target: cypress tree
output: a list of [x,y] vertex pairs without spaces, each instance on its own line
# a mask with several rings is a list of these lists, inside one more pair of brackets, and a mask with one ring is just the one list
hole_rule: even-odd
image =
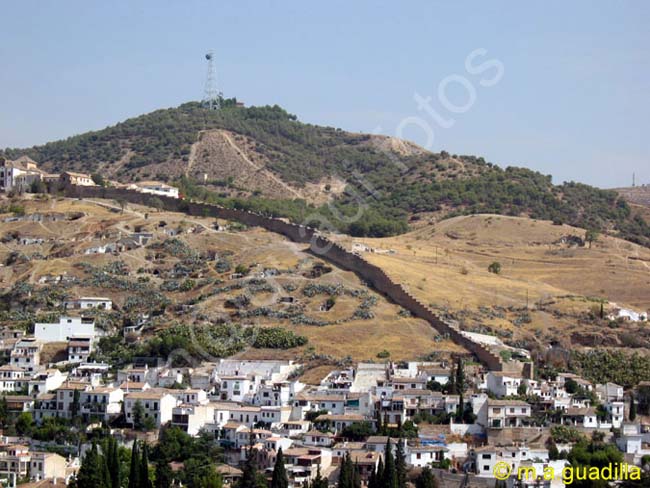
[[117,442],[113,437],[107,437],[102,448],[104,453],[107,475],[107,486],[111,488],[120,488],[121,485],[120,480],[120,466]]
[[110,462],[109,467],[111,478],[112,488],[121,488],[121,482],[120,463],[118,447],[117,440],[111,437],[111,464]]
[[85,454],[80,468],[76,478],[76,488],[108,488],[105,482],[104,475],[105,471],[103,465],[103,458],[98,454],[97,445],[93,442],[91,449]]
[[416,488],[435,488],[439,485],[434,477],[432,470],[428,466],[423,469],[421,473],[417,478],[415,484]]
[[398,488],[397,483],[397,475],[395,463],[392,451],[391,443],[389,438],[386,445],[385,460],[384,470],[382,482],[383,488]]
[[462,359],[459,357],[457,361],[455,382],[458,393],[462,395],[466,388],[465,379],[464,365]]
[[351,465],[351,460],[349,451],[341,464],[337,488],[353,488],[353,481]]
[[131,455],[130,468],[129,473],[128,484],[128,488],[139,488],[139,467],[140,461],[139,456],[138,443],[136,439],[133,444]]
[[149,470],[148,449],[148,445],[143,440],[142,447],[142,454],[140,462],[138,481],[140,488],[152,488],[151,482],[149,478]]
[[247,459],[244,465],[242,476],[239,484],[239,488],[256,488],[261,487],[266,488],[266,482],[257,469],[257,464],[255,459],[255,455],[253,451],[253,437],[252,432],[249,438],[249,443]]
[[352,486],[353,484],[353,488],[362,488],[362,481],[361,479],[359,467],[357,462],[355,462],[352,469],[353,469],[353,475],[352,477],[353,481]]
[[396,475],[397,479],[397,484],[398,488],[406,488],[406,481],[407,469],[404,450],[401,438],[397,442],[395,460]]
[[380,488],[377,486],[376,471],[375,467],[374,466],[371,471],[369,476],[367,488]]
[[629,419],[630,421],[634,421],[637,415],[637,407],[635,401],[634,394],[630,395],[630,400]]
[[316,476],[311,484],[311,488],[328,488],[328,480],[322,477],[320,467],[320,463],[317,468],[317,472]]
[[156,464],[155,473],[155,488],[168,488],[172,485],[173,477],[171,469],[166,461],[161,460]]
[[384,415],[383,423],[382,428],[382,435],[388,435],[388,424],[389,424],[388,420],[388,416],[387,411]]
[[282,448],[281,447],[278,451],[273,471],[271,484],[271,488],[288,488],[288,479],[286,471]]
[[377,469],[375,477],[375,481],[377,488],[382,488],[383,486],[384,468],[384,464],[382,459],[380,457],[377,467]]

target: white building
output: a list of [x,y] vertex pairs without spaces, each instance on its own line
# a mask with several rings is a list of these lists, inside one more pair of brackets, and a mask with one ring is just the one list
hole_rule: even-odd
[[207,424],[211,424],[214,420],[215,408],[214,404],[207,403],[205,404],[183,404],[175,406],[172,410],[172,417],[171,421],[172,425],[180,428],[184,431],[193,436],[197,435]]
[[13,190],[18,190],[22,191],[27,190],[34,181],[40,181],[43,175],[42,171],[38,169],[36,163],[28,157],[24,156],[14,161],[10,161],[0,156],[0,191],[7,192]]
[[479,422],[485,422],[483,425],[489,428],[498,429],[513,427],[521,427],[530,419],[531,413],[531,406],[526,402],[519,400],[496,400],[488,399],[486,403],[486,408],[487,419],[482,419],[479,414]]
[[179,192],[178,188],[171,186],[161,182],[155,181],[147,181],[145,182],[140,182],[133,185],[134,189],[142,193],[146,193],[174,198],[179,198]]
[[83,297],[75,299],[64,301],[64,309],[76,309],[78,310],[95,309],[112,310],[112,301],[110,298],[100,297]]
[[124,405],[124,409],[127,423],[134,424],[133,409],[138,402],[143,406],[143,420],[151,418],[157,428],[172,420],[173,409],[177,406],[177,399],[165,389],[155,389],[153,388],[142,391],[129,393],[125,396]]
[[86,361],[92,352],[92,338],[86,337],[75,336],[70,338],[67,345],[68,361],[80,363]]
[[521,377],[511,373],[496,371],[490,371],[487,375],[487,389],[499,398],[510,396],[514,396],[518,394],[518,389],[524,380]]
[[421,467],[429,466],[433,463],[441,462],[443,460],[447,457],[448,450],[446,447],[439,445],[431,445],[409,446],[407,444],[405,453],[407,464],[412,466]]
[[26,338],[24,337],[16,342],[13,349],[10,354],[10,363],[12,366],[22,368],[28,372],[34,372],[38,370],[40,365],[40,353],[43,345],[31,337]]
[[49,369],[35,374],[28,382],[28,395],[36,396],[40,394],[49,392],[61,386],[65,379],[68,376],[57,369]]
[[94,320],[92,318],[74,317],[61,316],[58,323],[35,323],[35,330],[34,334],[36,339],[43,342],[64,342],[75,336],[86,336],[94,339],[96,336]]
[[107,421],[111,418],[120,415],[122,408],[122,403],[124,396],[124,392],[120,388],[111,386],[107,387],[97,387],[90,390],[84,391],[80,393],[81,414],[89,419],[98,418]]
[[0,392],[20,392],[23,388],[27,386],[27,382],[28,378],[26,372],[23,368],[7,364],[1,367],[0,368]]

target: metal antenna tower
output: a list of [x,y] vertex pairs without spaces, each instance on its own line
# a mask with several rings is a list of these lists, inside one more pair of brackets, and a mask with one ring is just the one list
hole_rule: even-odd
[[208,66],[203,99],[202,100],[202,105],[211,110],[219,110],[221,107],[221,101],[223,94],[217,87],[216,68],[214,64],[214,55],[213,51],[209,51],[205,56]]

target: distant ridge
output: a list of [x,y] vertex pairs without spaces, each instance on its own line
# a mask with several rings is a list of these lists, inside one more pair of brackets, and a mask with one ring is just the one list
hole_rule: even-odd
[[[491,213],[544,219],[614,234],[646,246],[650,246],[650,227],[642,215],[635,213],[617,191],[603,190],[577,183],[553,184],[550,177],[525,168],[508,167],[503,169],[479,157],[432,153],[407,141],[302,123],[278,106],[241,107],[231,98],[224,101],[222,111],[205,110],[196,101],[138,116],[104,129],[25,149],[8,149],[2,152],[11,160],[27,155],[48,171],[100,172],[107,178],[123,182],[153,179],[177,183],[188,196],[301,221],[311,217],[310,225],[325,225],[353,235],[382,236],[399,234],[408,230],[409,223],[421,224],[460,214]],[[341,214],[350,217],[358,213],[361,199],[365,209],[362,219],[339,219]]]

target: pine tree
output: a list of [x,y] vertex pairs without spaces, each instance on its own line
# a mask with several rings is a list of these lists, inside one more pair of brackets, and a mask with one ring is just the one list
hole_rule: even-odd
[[139,473],[138,478],[139,488],[152,488],[151,482],[149,478],[149,469],[148,450],[148,446],[144,441],[142,444],[142,455],[140,461]]
[[139,488],[139,470],[140,464],[138,444],[137,439],[133,444],[131,455],[130,467],[128,483],[128,488]]
[[392,451],[391,443],[389,438],[386,445],[385,460],[384,470],[383,474],[382,483],[382,488],[398,488],[397,483],[397,475],[395,463]]
[[397,484],[398,488],[406,488],[406,481],[407,469],[404,450],[403,444],[401,439],[399,439],[396,447],[395,464],[397,480]]
[[288,488],[288,479],[286,471],[282,448],[281,447],[278,451],[274,467],[271,484],[271,488]]
[[432,471],[429,467],[425,467],[417,478],[415,484],[416,488],[437,488],[438,484],[434,476]]

